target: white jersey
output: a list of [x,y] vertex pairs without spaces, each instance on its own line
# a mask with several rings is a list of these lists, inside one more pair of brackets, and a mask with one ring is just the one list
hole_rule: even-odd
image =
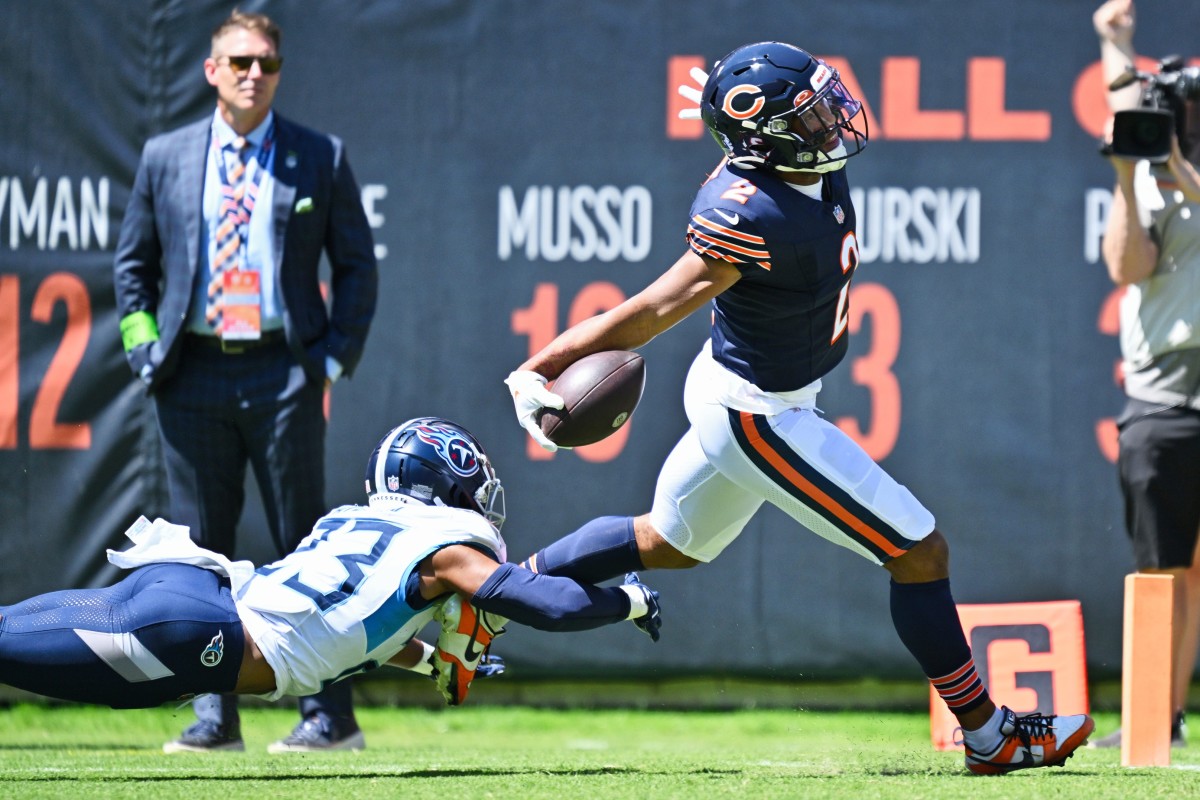
[[402,497],[388,496],[388,501],[370,506],[341,506],[321,518],[292,554],[256,570],[249,561],[233,561],[193,544],[186,528],[159,520],[152,524],[142,518],[125,533],[135,544],[127,551],[108,552],[110,562],[125,569],[160,562],[190,563],[229,577],[239,616],[276,676],[276,691],[263,697],[274,700],[286,695],[306,696],[319,692],[328,682],[386,663],[426,625],[444,599],[416,609],[407,602],[406,584],[422,560],[434,551],[451,544],[475,544],[505,562],[507,549],[498,531],[481,515],[461,509],[430,506]]
[[262,566],[235,597],[241,618],[276,675],[276,690],[270,699],[286,695],[306,696],[318,692],[330,681],[383,664],[405,646],[432,618],[438,602],[414,609],[406,600],[406,582],[427,555],[450,544],[467,543],[481,546],[501,561],[505,559],[504,543],[496,529],[481,515],[463,510],[402,501],[390,506],[341,506],[322,517],[293,553],[274,563]]

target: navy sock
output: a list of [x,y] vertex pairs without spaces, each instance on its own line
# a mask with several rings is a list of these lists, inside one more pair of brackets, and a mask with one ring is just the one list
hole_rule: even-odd
[[549,545],[523,561],[521,565],[539,574],[569,577],[581,582],[594,584],[644,568],[640,556],[634,534],[633,517],[606,516],[595,519]]
[[966,640],[951,592],[949,578],[923,583],[899,583],[891,581],[890,605],[893,623],[902,642],[913,655],[951,711],[957,716],[975,709],[989,700],[989,696],[978,675],[969,646]]

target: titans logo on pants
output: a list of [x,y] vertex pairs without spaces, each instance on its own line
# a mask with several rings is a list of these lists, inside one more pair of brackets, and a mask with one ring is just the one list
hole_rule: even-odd
[[200,658],[201,662],[208,667],[215,667],[220,663],[223,657],[224,646],[223,637],[223,632],[218,632],[203,651]]

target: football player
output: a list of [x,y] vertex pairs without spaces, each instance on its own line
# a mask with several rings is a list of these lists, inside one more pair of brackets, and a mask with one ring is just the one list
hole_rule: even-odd
[[[153,706],[208,692],[250,693],[270,699],[313,694],[328,683],[387,663],[433,676],[448,704],[461,704],[474,676],[503,670],[485,651],[508,619],[546,631],[578,631],[630,619],[658,639],[659,596],[629,575],[621,587],[599,588],[567,578],[538,575],[505,560],[503,487],[480,443],[464,427],[440,418],[417,418],[391,430],[373,450],[366,472],[367,505],[340,506],[321,518],[296,550],[277,562],[258,568],[197,547],[185,527],[141,518],[127,533],[135,545],[126,551],[109,551],[109,561],[134,572],[109,588],[53,592],[0,609],[0,682],[51,697],[123,708]],[[413,637],[433,620],[441,625],[436,649]]]
[[844,167],[869,141],[865,114],[832,67],[799,48],[775,41],[742,46],[720,60],[699,93],[700,116],[726,156],[700,189],[691,207],[686,252],[656,281],[615,308],[568,329],[506,378],[520,422],[546,450],[556,449],[537,426],[537,411],[563,403],[544,386],[574,361],[597,351],[636,349],[701,307],[711,307],[711,335],[690,368],[683,397],[690,426],[662,466],[651,511],[638,517],[599,517],[524,561],[534,572],[596,582],[637,568],[690,568],[718,557],[766,500],[812,531],[884,567],[891,575],[891,616],[897,632],[962,725],[968,770],[978,773],[1002,773],[1021,768],[1062,764],[1094,729],[1088,715],[1020,717],[992,702],[975,669],[950,590],[948,545],[929,512],[840,429],[822,418],[814,408],[822,378],[841,362],[847,350],[850,288],[859,262],[855,212]]

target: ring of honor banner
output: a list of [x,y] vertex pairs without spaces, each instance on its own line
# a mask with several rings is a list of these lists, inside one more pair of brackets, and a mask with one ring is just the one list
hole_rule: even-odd
[[[707,334],[707,313],[698,313],[642,348],[649,374],[643,401],[628,425],[601,444],[551,456],[533,445],[516,422],[503,377],[568,325],[614,306],[660,275],[682,253],[690,200],[721,154],[698,121],[679,119],[681,85],[737,45],[770,38],[794,43],[828,60],[864,105],[871,143],[846,166],[858,215],[862,263],[850,299],[851,353],[824,384],[818,407],[928,506],[951,543],[955,596],[960,604],[1079,600],[1087,627],[1088,667],[1097,677],[1119,670],[1122,578],[1132,567],[1115,470],[1117,296],[1098,254],[1114,176],[1096,146],[1107,115],[1091,15],[1100,0],[980,2],[865,0],[844,3],[616,0],[419,0],[318,3],[244,2],[281,23],[285,63],[275,104],[281,114],[344,139],[373,231],[381,275],[378,311],[361,365],[328,394],[327,504],[361,501],[364,462],[382,433],[407,418],[434,413],[457,420],[481,436],[508,491],[508,547],[515,561],[598,515],[636,515],[649,509],[659,466],[687,425],[681,400],[684,372]],[[166,516],[168,507],[152,403],[123,360],[112,282],[113,253],[142,146],[150,136],[211,115],[215,98],[201,71],[212,31],[234,4],[209,0],[81,0],[69,3],[0,0],[0,541],[0,604],[57,588],[104,585],[118,577],[103,556],[137,515]],[[719,560],[691,571],[650,573],[664,600],[664,640],[652,649],[619,628],[559,637],[514,628],[505,656],[528,670],[580,676],[722,672],[781,677],[920,674],[889,623],[887,572],[805,530],[766,506]],[[1169,0],[1140,1],[1135,43],[1147,66],[1174,52],[1197,64],[1195,38]],[[236,556],[262,562],[274,557],[252,478]]]

